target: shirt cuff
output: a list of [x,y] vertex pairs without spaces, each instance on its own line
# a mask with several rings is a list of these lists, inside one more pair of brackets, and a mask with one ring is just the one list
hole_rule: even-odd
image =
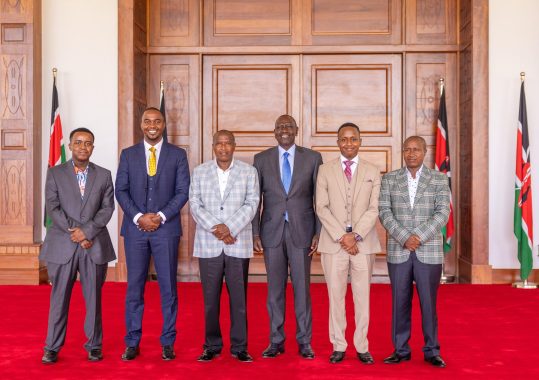
[[363,239],[359,234],[355,233],[354,232],[355,238],[355,239],[358,243],[359,242],[363,241]]
[[164,224],[166,222],[166,218],[164,214],[160,211],[157,213],[161,218],[162,219],[161,224]]
[[144,214],[140,213],[137,213],[133,219],[134,224],[137,225],[138,225],[138,219]]

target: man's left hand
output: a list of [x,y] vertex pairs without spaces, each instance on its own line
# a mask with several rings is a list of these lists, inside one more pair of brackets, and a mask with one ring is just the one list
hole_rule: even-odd
[[212,232],[214,236],[220,240],[224,240],[227,235],[231,235],[229,228],[223,223],[222,223],[212,227]]
[[74,228],[70,228],[67,230],[71,233],[70,236],[71,240],[76,243],[79,243],[87,239],[83,231],[78,227]]
[[312,239],[312,242],[310,247],[311,251],[310,250],[309,256],[310,256],[314,255],[317,251],[319,241],[319,237],[318,235],[314,235]]

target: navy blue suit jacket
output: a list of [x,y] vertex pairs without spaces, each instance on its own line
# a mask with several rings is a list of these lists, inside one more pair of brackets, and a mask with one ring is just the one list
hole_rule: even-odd
[[164,236],[181,236],[180,210],[188,200],[190,181],[189,168],[185,150],[164,141],[160,152],[155,179],[154,199],[157,210],[147,210],[147,202],[148,180],[145,150],[143,142],[125,149],[121,152],[120,161],[115,184],[115,192],[118,202],[123,210],[124,214],[121,230],[121,235],[125,237],[143,234],[133,222],[133,217],[139,213],[156,212],[160,211],[166,216],[166,222],[157,229],[153,234]]

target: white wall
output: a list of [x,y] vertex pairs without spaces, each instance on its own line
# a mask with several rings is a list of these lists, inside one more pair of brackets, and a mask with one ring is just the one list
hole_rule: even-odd
[[[118,21],[117,0],[42,0],[42,57],[43,61],[42,72],[43,83],[42,98],[43,109],[42,118],[44,131],[49,131],[52,97],[52,67],[58,68],[57,84],[64,139],[67,148],[69,132],[78,127],[88,127],[95,135],[95,147],[91,161],[112,171],[114,180],[117,168],[118,80]],[[44,132],[42,141],[43,155],[43,179],[45,177],[49,148],[49,136]],[[115,212],[108,226],[115,248],[117,248],[117,213]]]
[[[489,262],[495,268],[519,268],[516,250],[516,240],[513,234],[513,214],[516,137],[518,121],[518,109],[520,86],[520,72],[524,71],[526,75],[525,85],[527,104],[532,170],[532,190],[534,198],[534,218],[535,244],[539,243],[539,27],[537,19],[539,12],[539,1],[535,0],[489,0],[489,7],[489,229]],[[539,268],[536,246],[534,252],[534,268]]]

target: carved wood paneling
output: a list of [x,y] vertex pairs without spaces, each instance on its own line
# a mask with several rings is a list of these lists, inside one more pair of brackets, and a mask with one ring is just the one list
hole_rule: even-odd
[[5,129],[1,131],[1,146],[2,150],[23,150],[27,148],[26,139],[26,130],[7,130]]
[[397,44],[401,42],[402,4],[401,0],[345,0],[336,2],[331,0],[305,0],[303,10],[303,43],[307,45],[333,45],[376,44]]
[[34,7],[33,0],[0,0],[0,22],[25,22],[32,23],[33,19]]
[[301,11],[301,0],[274,0],[270,2],[265,0],[252,0],[248,2],[237,0],[209,0],[204,2],[204,43],[208,46],[265,45],[291,45],[300,37]]
[[454,44],[457,40],[457,13],[456,0],[407,0],[406,5],[406,42],[409,44]]
[[26,119],[26,86],[27,56],[23,55],[2,55],[0,58],[0,76],[4,85],[0,89],[0,119]]
[[392,146],[392,151],[387,155],[388,163],[380,168],[391,170],[400,167],[401,135],[401,61],[399,55],[362,55],[322,56],[315,55],[303,57],[303,120],[304,130],[303,141],[306,146],[336,146],[336,132],[339,126],[346,122],[352,122],[358,125],[362,132],[362,146],[371,148]]
[[2,160],[0,168],[1,177],[0,194],[0,225],[25,225],[27,220],[26,209],[27,211],[27,200],[26,193],[27,189],[26,182],[26,173],[27,169],[25,160]]
[[195,0],[157,0],[149,2],[150,25],[150,46],[197,46],[200,40],[199,29],[201,1]]
[[25,41],[26,32],[25,31],[25,24],[1,24],[1,41],[3,44],[12,43],[20,43]]
[[[167,136],[169,142],[186,150],[191,170],[200,163],[201,154],[200,149],[201,144],[200,127],[200,75],[199,58],[195,56],[173,56],[151,55],[150,60],[150,77],[148,97],[148,104],[158,108],[160,99],[160,81],[164,81]],[[198,262],[192,258],[191,249],[194,240],[194,222],[190,216],[188,204],[182,210],[181,215],[183,231],[183,237],[180,242],[178,270],[179,275],[192,275],[198,273]]]

